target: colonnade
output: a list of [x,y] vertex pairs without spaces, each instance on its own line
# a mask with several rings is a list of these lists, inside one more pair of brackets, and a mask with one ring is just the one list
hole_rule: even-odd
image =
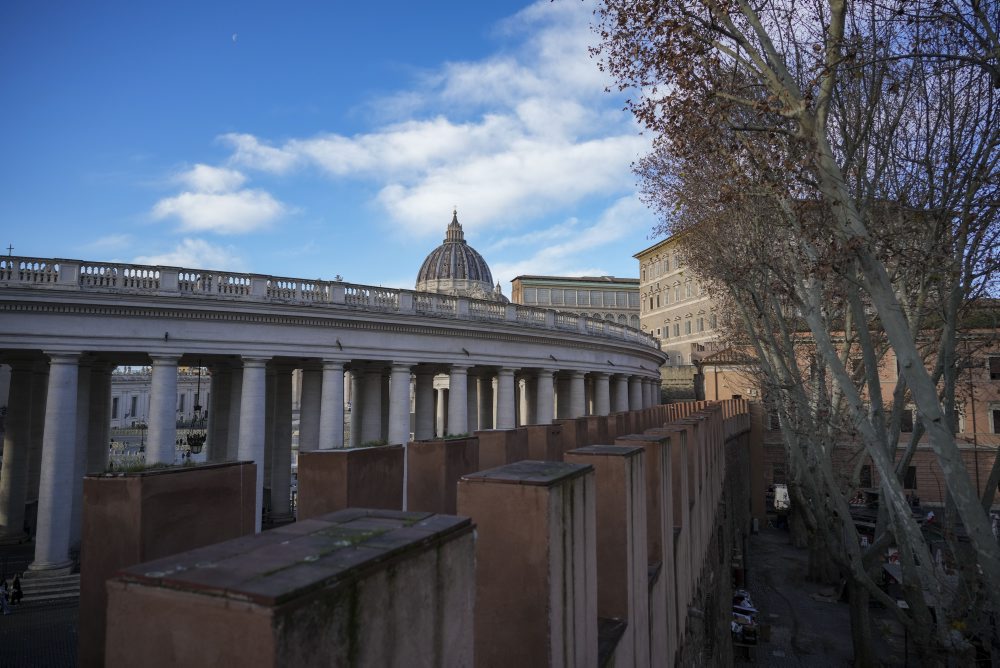
[[[257,531],[261,522],[265,489],[270,489],[271,516],[289,516],[292,440],[292,373],[302,369],[298,442],[300,451],[357,446],[375,442],[403,443],[494,428],[507,429],[520,425],[644,408],[659,403],[657,376],[599,370],[428,363],[397,360],[313,359],[229,355],[199,358],[209,368],[212,402],[208,417],[206,452],[208,461],[245,460],[257,463]],[[61,573],[70,567],[69,548],[79,541],[83,475],[107,469],[113,360],[79,351],[61,351],[10,361],[10,378],[0,491],[0,540],[22,538],[26,505],[37,497],[35,557],[31,571]],[[146,465],[174,464],[176,437],[177,368],[191,359],[177,352],[150,354],[151,380]],[[345,412],[345,373],[350,375],[351,408]]]

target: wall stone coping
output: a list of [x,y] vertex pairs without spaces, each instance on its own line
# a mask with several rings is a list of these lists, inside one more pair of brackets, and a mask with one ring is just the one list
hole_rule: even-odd
[[422,549],[472,531],[474,526],[469,518],[429,513],[350,508],[253,535],[238,538],[130,567],[119,572],[115,579],[125,582],[240,600],[268,606],[279,605],[313,591],[353,581],[359,573],[384,565],[404,553]]
[[189,471],[201,471],[209,469],[220,468],[232,466],[253,464],[254,462],[241,460],[235,461],[173,465],[136,471],[112,471],[86,474],[84,478],[95,479],[150,476],[177,473]]
[[462,476],[462,482],[484,482],[541,486],[551,486],[586,474],[593,471],[593,466],[567,463],[529,460],[525,460],[515,463]]
[[592,445],[568,451],[567,454],[601,456],[616,456],[631,457],[644,452],[644,448],[640,446],[608,445]]
[[647,432],[643,434],[629,434],[616,437],[615,441],[630,441],[638,443],[650,443],[648,442],[662,443],[670,437],[665,434],[656,434]]

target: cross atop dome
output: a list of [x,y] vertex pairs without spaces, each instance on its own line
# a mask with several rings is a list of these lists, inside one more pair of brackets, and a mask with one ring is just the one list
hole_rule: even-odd
[[452,242],[465,243],[463,229],[457,218],[457,206],[453,210],[453,218],[446,231],[445,243]]

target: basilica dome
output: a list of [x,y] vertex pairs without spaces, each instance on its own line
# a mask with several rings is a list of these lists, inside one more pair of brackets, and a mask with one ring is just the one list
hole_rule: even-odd
[[430,253],[424,261],[419,271],[415,287],[416,291],[431,292],[505,302],[509,301],[502,295],[499,284],[493,285],[493,278],[488,265],[481,255],[465,241],[463,229],[457,219],[457,211],[454,211],[451,223],[447,227],[445,241]]

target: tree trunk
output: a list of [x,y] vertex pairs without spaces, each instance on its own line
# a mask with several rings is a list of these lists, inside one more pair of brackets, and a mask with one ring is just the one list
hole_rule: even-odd
[[878,665],[872,637],[872,628],[869,605],[869,592],[863,587],[848,578],[848,590],[850,609],[852,644],[854,651],[854,666],[861,668],[873,667]]

